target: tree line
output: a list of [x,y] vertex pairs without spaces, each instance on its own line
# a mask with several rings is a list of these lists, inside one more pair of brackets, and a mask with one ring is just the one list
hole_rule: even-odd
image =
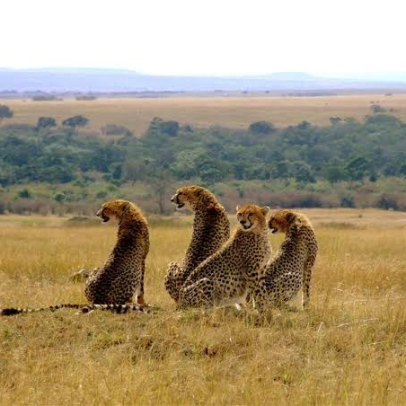
[[[280,130],[268,121],[253,122],[245,131],[221,127],[197,128],[170,120],[154,118],[143,136],[138,138],[128,132],[110,139],[92,136],[77,132],[78,128],[87,124],[88,120],[83,116],[77,116],[63,122],[63,127],[58,127],[51,117],[40,117],[36,126],[3,125],[0,129],[0,185],[4,188],[17,184],[40,182],[51,184],[64,184],[75,181],[90,182],[98,175],[106,182],[119,186],[125,183],[194,182],[209,186],[222,183],[233,184],[240,182],[259,182],[268,187],[276,184],[279,189],[313,190],[334,191],[337,184],[360,185],[371,184],[391,178],[396,178],[403,182],[406,178],[406,124],[394,116],[385,114],[374,114],[359,122],[351,118],[344,119],[333,117],[329,126],[315,126],[306,121]],[[341,205],[351,205],[347,198]]]

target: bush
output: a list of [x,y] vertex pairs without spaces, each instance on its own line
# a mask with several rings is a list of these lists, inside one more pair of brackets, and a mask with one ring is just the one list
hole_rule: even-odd
[[2,215],[6,213],[8,205],[7,205],[6,201],[0,200],[0,215]]
[[42,95],[37,95],[32,97],[32,101],[62,101],[63,99],[58,97],[54,95],[46,94]]
[[66,198],[65,194],[61,192],[57,192],[53,197],[54,200],[58,202],[63,202]]
[[406,194],[400,193],[392,193],[394,194],[386,193],[381,193],[377,199],[374,205],[376,207],[387,210],[397,210],[406,211]]
[[89,122],[89,120],[85,117],[81,115],[75,115],[77,116],[70,117],[62,121],[62,125],[70,127],[73,129],[77,128],[78,127],[82,127],[86,126]]
[[36,125],[37,129],[43,129],[48,128],[55,127],[57,124],[55,119],[51,117],[39,117]]
[[99,199],[105,199],[107,197],[108,193],[107,191],[103,190],[96,193],[96,198]]
[[32,198],[32,193],[29,189],[25,188],[18,192],[18,197],[23,199],[27,199]]
[[6,105],[1,105],[0,103],[0,124],[2,120],[6,118],[12,118],[14,114],[12,110]]
[[132,136],[133,134],[131,130],[124,126],[115,124],[108,124],[101,128],[102,134],[107,135],[117,135]]
[[92,101],[97,99],[97,97],[93,95],[79,95],[81,96],[76,96],[75,100],[76,99],[78,101]]
[[333,195],[327,195],[319,193],[312,192],[288,191],[282,192],[272,193],[268,202],[266,203],[271,207],[276,207],[305,208],[303,207],[312,208],[331,207],[335,207],[339,206],[339,203],[337,197]]
[[263,121],[259,121],[257,122],[251,123],[248,128],[250,132],[252,132],[258,134],[269,134],[275,131],[275,128],[271,122]]
[[378,104],[374,104],[370,107],[372,111],[375,114],[379,113],[383,113],[387,110]]

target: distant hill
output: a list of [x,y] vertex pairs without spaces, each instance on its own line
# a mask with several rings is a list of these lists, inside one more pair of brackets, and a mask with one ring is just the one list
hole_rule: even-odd
[[367,75],[353,79],[349,77],[337,78],[328,78],[315,76],[300,72],[287,72],[273,73],[268,75],[229,77],[169,76],[147,75],[127,70],[78,68],[72,69],[52,68],[21,70],[0,68],[0,91],[33,92],[37,91],[48,92],[103,92],[162,91],[209,92],[218,90],[227,91],[312,91],[356,89],[370,89],[397,88],[406,89],[406,74],[394,74],[388,77],[376,75]]

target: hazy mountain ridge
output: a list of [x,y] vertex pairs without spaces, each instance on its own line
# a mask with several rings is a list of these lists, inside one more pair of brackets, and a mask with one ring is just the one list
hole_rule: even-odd
[[219,90],[226,91],[243,91],[290,90],[305,91],[309,90],[350,89],[374,89],[393,87],[406,89],[406,74],[401,73],[384,76],[377,74],[367,74],[363,77],[358,77],[354,79],[350,77],[332,78],[317,76],[301,72],[280,72],[267,75],[245,76],[170,76],[141,74],[134,71],[115,69],[71,68],[48,68],[19,70],[15,69],[0,68],[0,91],[9,91],[28,92],[33,91],[56,92],[115,92],[148,91],[211,91]]

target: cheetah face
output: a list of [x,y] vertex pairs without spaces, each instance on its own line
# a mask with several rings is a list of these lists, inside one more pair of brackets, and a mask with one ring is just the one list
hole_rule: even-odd
[[191,186],[187,186],[177,189],[176,194],[171,198],[171,202],[176,205],[176,209],[181,209],[187,204],[192,207],[200,200],[204,192],[204,188],[197,186],[193,185]]
[[288,210],[279,210],[275,212],[274,212],[270,218],[268,224],[268,225],[272,232],[274,234],[278,232],[286,233],[286,232],[289,228],[296,217],[294,213]]
[[129,202],[122,200],[113,200],[115,201],[110,201],[103,204],[95,215],[101,218],[103,224],[105,224],[113,217],[118,219],[122,218],[129,207]]
[[276,219],[271,218],[269,221],[268,225],[271,230],[272,234],[276,234],[279,230],[279,226],[281,226],[274,220]]
[[269,207],[261,207],[254,205],[247,205],[240,208],[237,205],[237,219],[241,228],[245,231],[251,231],[255,229],[263,227],[266,223],[266,216],[269,210]]

